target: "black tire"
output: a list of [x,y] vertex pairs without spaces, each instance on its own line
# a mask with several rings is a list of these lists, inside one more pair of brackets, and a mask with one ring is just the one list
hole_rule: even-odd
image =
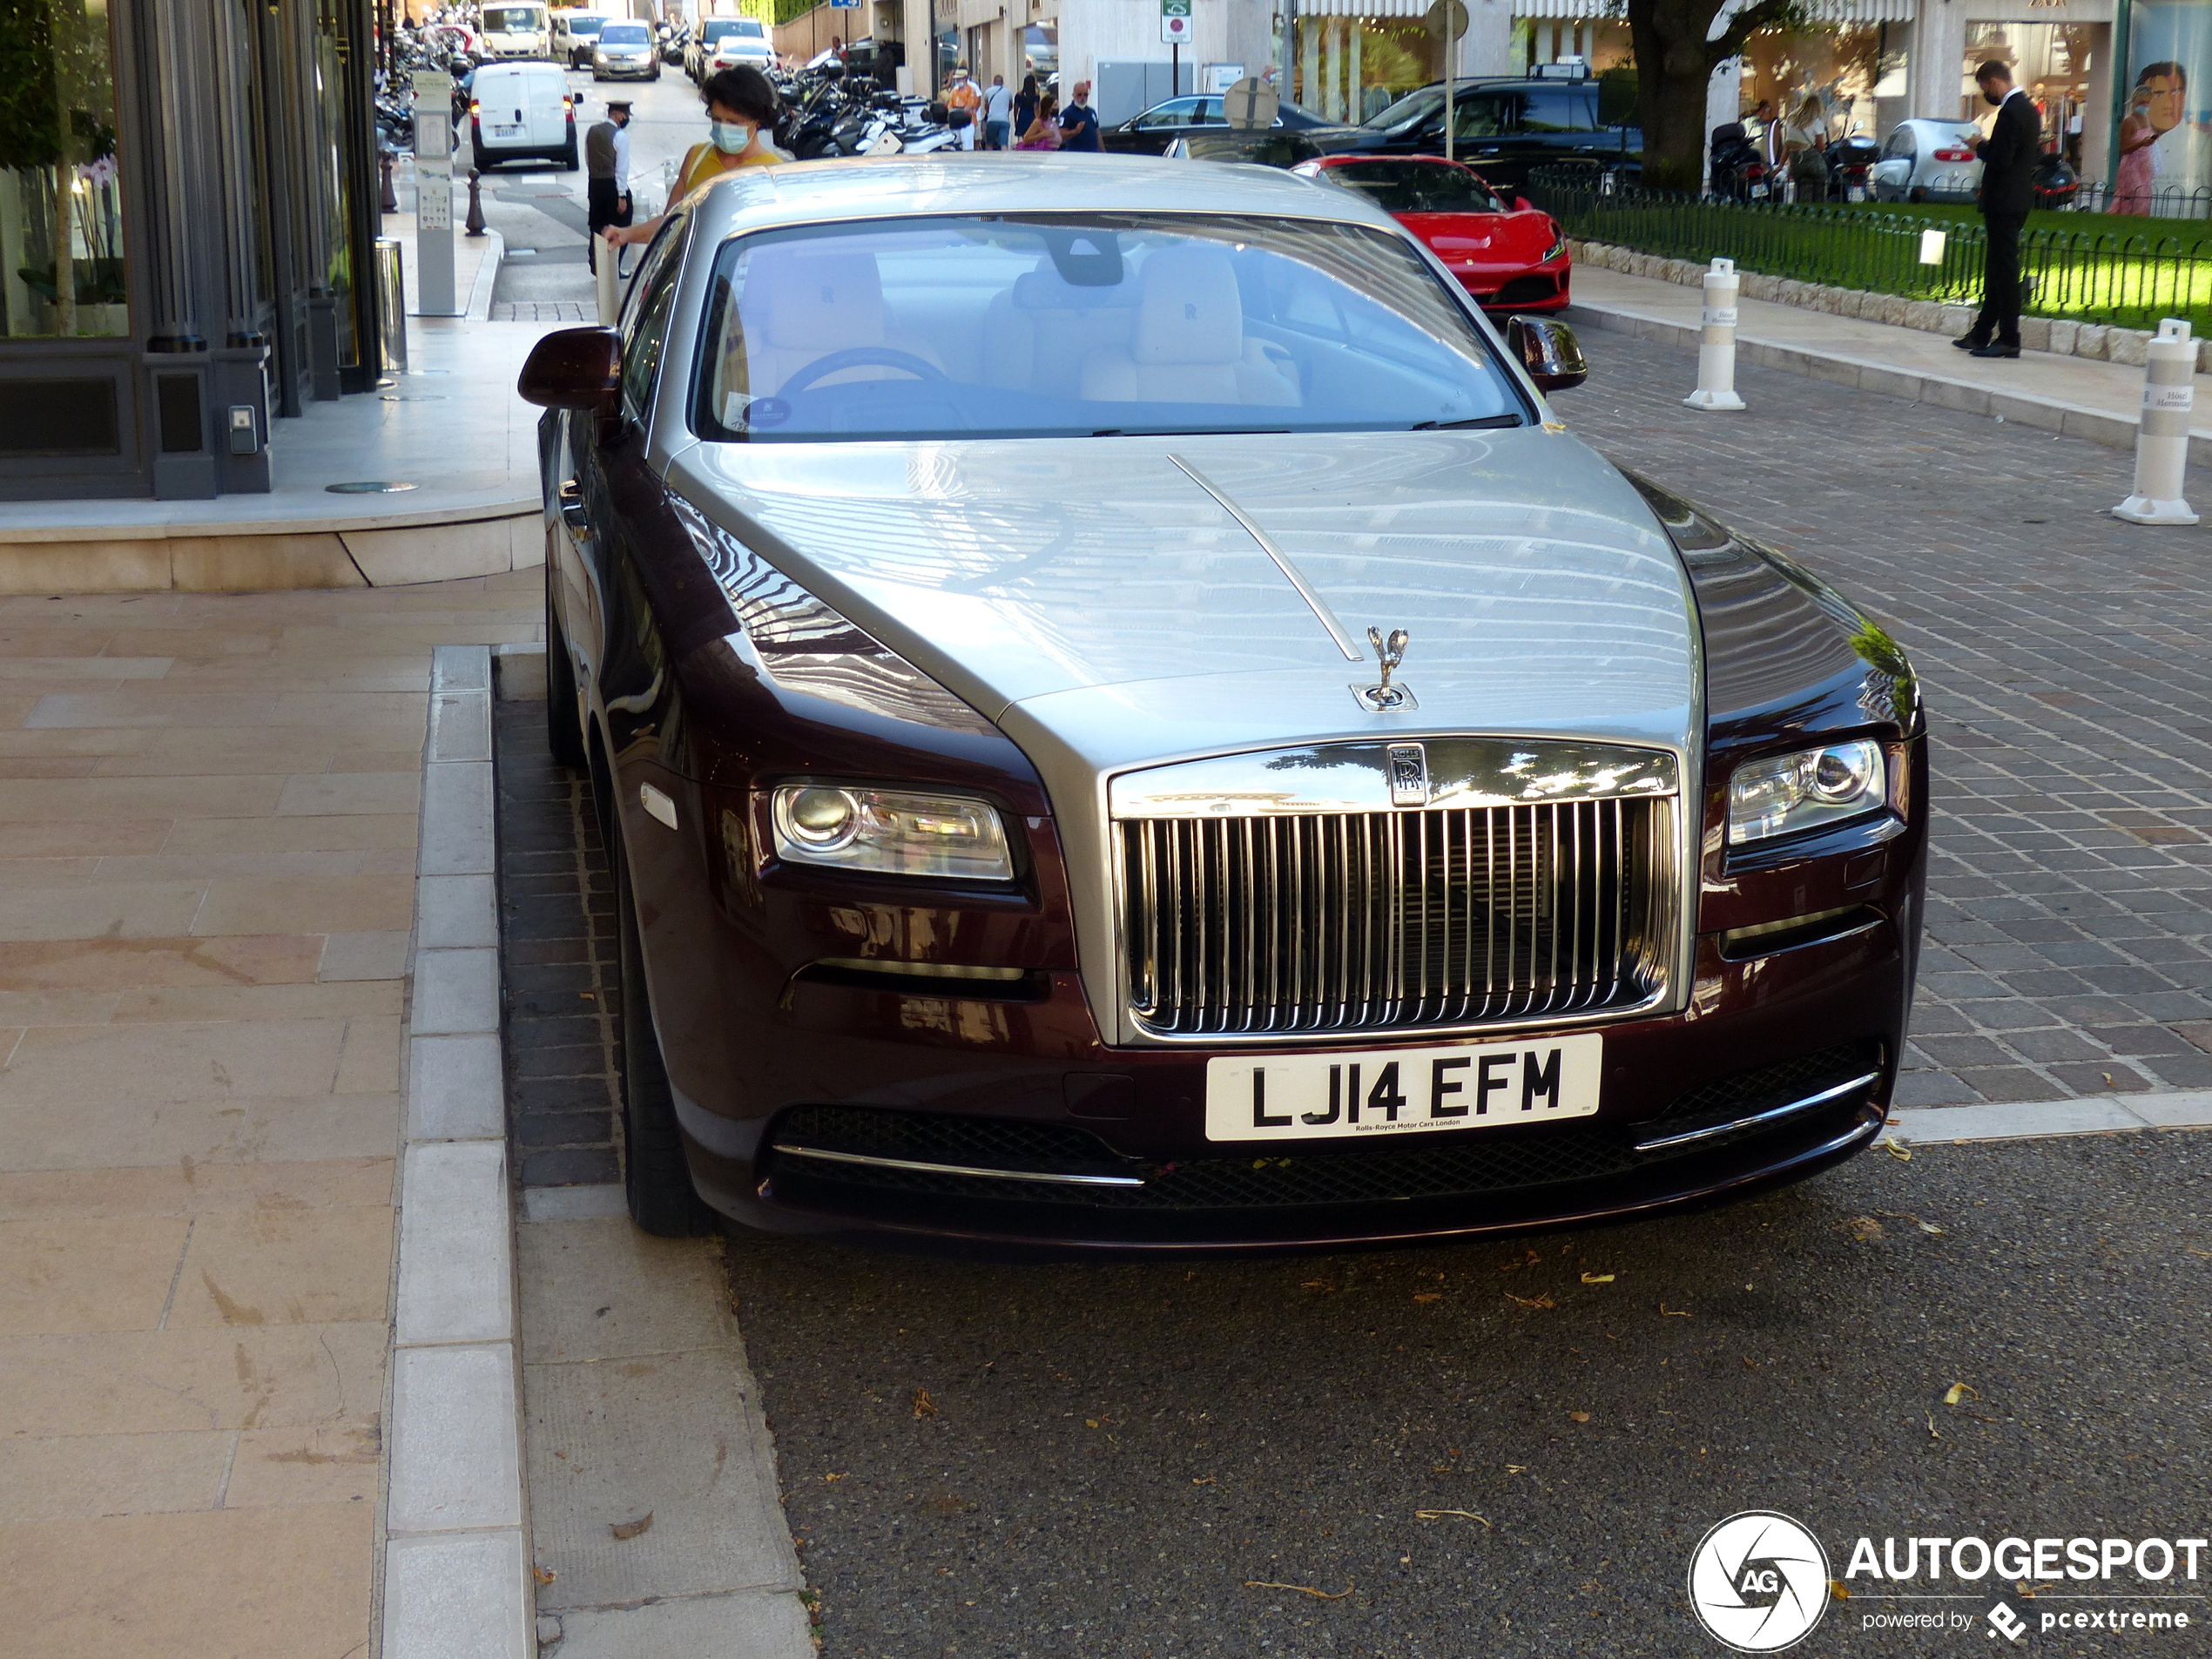
[[617,998],[617,1069],[622,1097],[622,1173],[628,1210],[634,1224],[650,1235],[666,1238],[698,1237],[716,1231],[717,1215],[698,1197],[685,1157],[663,1055],[653,1023],[624,842],[617,822],[607,851],[614,878],[618,940]]
[[552,596],[553,571],[549,565],[546,610],[547,731],[550,753],[556,763],[573,772],[583,772],[589,765],[576,693],[575,674],[564,633],[555,609]]

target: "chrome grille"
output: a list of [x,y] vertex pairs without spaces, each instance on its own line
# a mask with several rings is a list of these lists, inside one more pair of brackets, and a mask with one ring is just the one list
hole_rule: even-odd
[[1160,1036],[1250,1035],[1447,1027],[1607,1010],[1645,1004],[1663,989],[1674,913],[1672,799],[1635,798],[1448,809],[1142,819],[1117,823],[1126,990],[1130,1009],[1141,1030]]

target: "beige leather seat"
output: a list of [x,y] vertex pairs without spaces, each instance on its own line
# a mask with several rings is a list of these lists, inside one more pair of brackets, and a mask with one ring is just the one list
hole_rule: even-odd
[[1129,346],[1096,347],[1083,361],[1081,395],[1090,401],[1184,402],[1295,407],[1302,401],[1287,353],[1271,353],[1259,340],[1246,341],[1235,272],[1226,253],[1211,247],[1169,247],[1151,252],[1140,267],[1138,303]]
[[1110,347],[1127,349],[1133,337],[1136,295],[1125,287],[1082,289],[1066,283],[1047,259],[1017,279],[1011,291],[994,295],[985,316],[981,347],[984,380],[989,384],[1041,394],[1065,396],[1079,395],[1080,368],[1096,350]]
[[[775,395],[795,372],[826,355],[856,347],[888,347],[942,367],[928,343],[888,329],[880,270],[873,253],[786,246],[764,248],[752,257],[738,306],[745,375],[740,382],[734,363],[725,362],[722,391],[759,396]],[[913,379],[907,371],[886,366],[858,365],[822,376],[813,386],[882,378]],[[730,343],[733,352],[741,338],[734,330]]]

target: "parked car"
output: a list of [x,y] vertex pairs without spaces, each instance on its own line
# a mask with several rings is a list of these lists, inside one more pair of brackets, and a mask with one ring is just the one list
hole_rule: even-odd
[[1978,196],[1982,165],[1974,149],[1984,135],[1972,121],[1913,118],[1898,123],[1884,143],[1880,157],[1870,172],[1876,200],[1918,202],[1973,202]]
[[[1170,98],[1101,132],[1103,149],[1126,153],[1162,155],[1177,138],[1227,128],[1220,95],[1194,96]],[[1339,124],[1328,122],[1294,104],[1284,102],[1271,125],[1274,129],[1345,135],[1350,130]]]
[[1565,233],[1549,215],[1529,206],[1523,198],[1501,198],[1470,167],[1440,158],[1332,156],[1300,164],[1291,171],[1319,184],[1352,189],[1381,206],[1430,249],[1485,310],[1508,313],[1557,310],[1569,304],[1570,262]]
[[809,164],[803,191],[742,169],[680,203],[638,270],[619,328],[569,328],[536,343],[519,388],[537,405],[549,537],[548,716],[553,753],[590,777],[614,885],[626,1194],[648,1231],[704,1230],[718,1212],[759,1228],[962,1251],[1230,1251],[1458,1238],[1639,1214],[1755,1192],[1835,1164],[1880,1135],[1912,992],[1927,834],[1925,731],[1911,666],[1879,625],[1810,573],[1611,464],[1568,431],[1545,397],[1587,373],[1564,324],[1516,317],[1501,337],[1405,228],[1361,195],[1264,169],[1131,158],[971,155]]
[[482,37],[484,56],[496,58],[548,58],[551,56],[552,28],[550,10],[538,0],[504,0],[500,3],[485,6],[481,11]]
[[556,9],[551,14],[552,37],[551,55],[568,68],[580,70],[590,67],[597,38],[609,20],[604,15],[571,9]]
[[776,56],[764,24],[755,17],[710,17],[700,20],[687,48],[686,71],[695,82],[702,82],[718,69],[747,64],[765,71],[773,64]]
[[651,30],[644,23],[617,20],[606,24],[597,36],[590,61],[594,82],[629,78],[658,81],[660,77],[660,65]]
[[[1453,92],[1453,157],[1476,166],[1490,184],[1503,192],[1524,189],[1533,168],[1580,164],[1616,170],[1629,184],[1641,178],[1642,138],[1639,129],[1623,123],[1601,120],[1601,84],[1594,79],[1534,79],[1463,83]],[[1333,135],[1315,135],[1329,148],[1365,153],[1442,154],[1444,87],[1438,82],[1409,93],[1338,140]]]
[[470,91],[469,135],[475,165],[482,170],[515,159],[549,159],[571,172],[579,165],[574,99],[569,92],[564,72],[556,63],[488,63],[476,69]]

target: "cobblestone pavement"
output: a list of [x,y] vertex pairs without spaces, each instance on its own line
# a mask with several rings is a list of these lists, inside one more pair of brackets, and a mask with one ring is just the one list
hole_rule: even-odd
[[1694,354],[1608,332],[1585,333],[1592,377],[1557,405],[1583,438],[1815,569],[1894,626],[1922,675],[1932,712],[1936,823],[1923,970],[1899,1103],[1929,1105],[2212,1084],[2212,683],[2203,651],[2212,624],[2212,564],[2207,531],[2129,526],[2107,513],[2128,491],[2132,458],[2089,443],[1774,371],[1738,367],[1745,414],[1699,415],[1679,402],[1696,382]]
[[502,967],[507,994],[508,1097],[518,1183],[524,1187],[611,1183],[619,1178],[614,1145],[612,891],[590,805],[588,785],[554,764],[548,751],[543,699],[495,705]]

